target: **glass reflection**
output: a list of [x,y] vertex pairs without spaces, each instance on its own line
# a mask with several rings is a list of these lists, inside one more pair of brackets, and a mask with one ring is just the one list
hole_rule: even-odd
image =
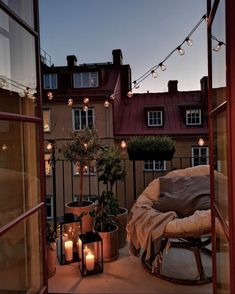
[[42,267],[42,260],[41,256],[42,252],[41,247],[41,236],[40,215],[36,213],[27,219],[19,223],[12,229],[2,236],[0,238],[0,289],[0,293],[38,293],[38,290],[43,286]]
[[0,217],[0,226],[2,226],[10,221],[11,221],[24,212],[38,204],[40,201],[40,191],[39,168],[39,156],[38,147],[36,143],[38,141],[37,126],[32,123],[23,123],[12,121],[0,121]]

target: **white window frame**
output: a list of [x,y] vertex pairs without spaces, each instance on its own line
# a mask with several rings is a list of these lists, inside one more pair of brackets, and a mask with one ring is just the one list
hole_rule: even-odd
[[[147,112],[148,126],[162,126],[163,124],[163,111],[161,110],[151,110]],[[157,123],[152,122],[152,120],[156,120],[156,121],[160,120],[160,123],[156,122]],[[151,115],[155,116],[154,118],[152,117],[151,116]]]
[[52,167],[50,163],[51,158],[51,154],[49,153],[44,153],[45,170],[45,176],[52,176]]
[[[43,77],[43,88],[46,89],[57,89],[58,87],[58,85],[57,74],[55,73],[51,74],[44,74]],[[46,79],[48,78],[48,84],[46,80]]]
[[[44,133],[52,132],[51,131],[51,113],[50,109],[43,109],[43,129]],[[48,113],[48,121],[46,121],[45,113]]]
[[[209,164],[209,147],[207,146],[193,146],[192,149],[192,167],[195,166]],[[200,162],[198,165],[199,158],[200,158],[204,159],[205,155],[202,156],[202,150],[205,150],[206,152],[206,161],[204,162]],[[195,151],[196,150],[198,150],[198,155],[196,158]]]
[[186,112],[186,125],[201,125],[202,119],[202,113],[201,109],[187,109]]
[[[79,108],[76,108],[72,109],[72,122],[73,130],[76,131],[74,130],[79,130],[89,127],[88,122],[88,117],[89,111],[92,111],[92,126],[94,126],[94,108],[88,108],[88,111],[83,111],[83,109]],[[79,122],[80,128],[75,128],[75,113],[78,112],[79,112]],[[85,113],[86,122],[84,127],[82,127],[82,113]]]
[[99,75],[98,71],[90,72],[77,72],[73,74],[73,82],[74,88],[94,88],[99,87]]
[[[85,167],[84,176],[88,176],[89,174],[91,175],[93,175],[91,176],[96,175],[96,168],[94,164],[94,169],[93,173],[92,171],[89,173],[89,170],[87,166]],[[78,164],[74,163],[73,164],[73,175],[76,176],[80,176],[80,174],[77,168],[78,166]]]
[[[54,198],[53,200],[53,195],[46,195],[46,216],[47,220],[49,220],[53,219],[53,204]],[[48,216],[47,211],[48,207],[49,207],[51,212],[50,215],[51,216]],[[48,199],[50,199],[50,202],[48,202]]]
[[[144,171],[147,172],[151,172],[155,171],[157,172],[166,171],[166,161],[164,160],[145,160],[144,163]],[[163,162],[163,168],[160,167],[160,166]],[[146,167],[149,166],[147,165],[152,166],[152,168],[150,167]]]

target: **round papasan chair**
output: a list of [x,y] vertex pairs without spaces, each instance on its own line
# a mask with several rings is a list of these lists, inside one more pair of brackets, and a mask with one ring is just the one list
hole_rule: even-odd
[[[204,264],[202,260],[202,255],[211,261],[211,251],[207,248],[211,241],[211,212],[210,208],[205,210],[196,210],[193,214],[186,217],[178,217],[175,211],[171,211],[160,213],[152,206],[160,199],[160,179],[157,178],[150,183],[136,200],[130,211],[127,227],[127,236],[130,246],[130,254],[139,256],[142,251],[142,261],[145,268],[153,274],[159,277],[172,282],[186,284],[202,284],[211,282],[211,273],[207,274],[204,269]],[[195,258],[194,263],[196,271],[196,277],[189,277],[185,278],[180,276],[174,276],[163,273],[161,269],[168,251],[176,247],[183,250],[190,250]],[[209,175],[209,165],[201,165],[199,166],[176,170],[170,172],[163,177],[167,178],[174,177],[190,177],[205,176]],[[176,266],[178,272],[183,271],[187,271],[187,268],[182,268],[182,265],[178,264]]]

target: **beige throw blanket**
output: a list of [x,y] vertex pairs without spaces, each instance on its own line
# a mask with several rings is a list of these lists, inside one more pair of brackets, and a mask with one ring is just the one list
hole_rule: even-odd
[[146,260],[150,258],[151,254],[151,247],[152,243],[162,236],[167,224],[177,216],[175,212],[171,211],[164,213],[159,212],[152,208],[150,204],[141,204],[135,203],[132,208],[130,212],[130,218],[127,227],[127,238],[129,242],[130,246],[130,253],[135,255],[139,255],[140,249],[146,250]]

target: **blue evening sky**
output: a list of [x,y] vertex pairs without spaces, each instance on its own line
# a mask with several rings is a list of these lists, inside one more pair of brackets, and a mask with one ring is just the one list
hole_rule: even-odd
[[[179,45],[206,12],[206,0],[40,0],[41,47],[52,57],[52,62],[56,65],[66,65],[66,55],[76,55],[79,63],[92,63],[112,61],[112,49],[122,49],[124,64],[130,64],[132,71],[132,81],[138,78],[154,65],[158,64],[175,48]],[[178,80],[178,90],[195,90],[200,88],[200,78],[207,74],[206,22],[204,20],[192,36],[193,46],[184,45],[185,55],[180,57],[176,51],[166,63],[167,70],[159,73],[158,78],[154,79],[150,76],[142,82],[140,88],[133,92],[158,92],[167,91],[168,80]]]

